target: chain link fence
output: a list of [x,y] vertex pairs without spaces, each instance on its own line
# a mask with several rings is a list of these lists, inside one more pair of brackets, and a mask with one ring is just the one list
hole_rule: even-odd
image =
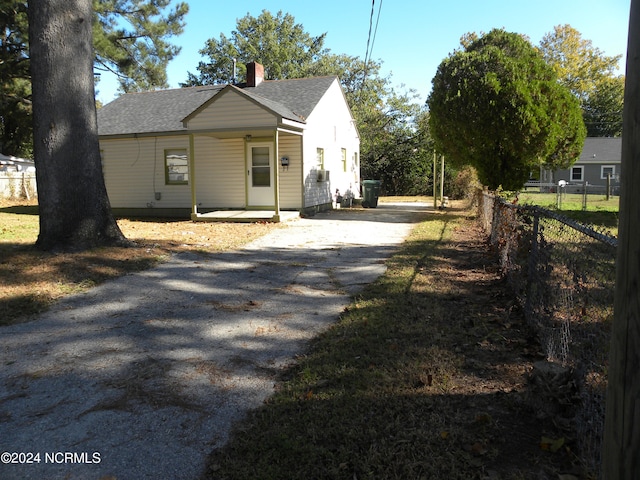
[[548,210],[539,207],[513,204],[485,192],[479,198],[479,219],[499,255],[500,266],[524,311],[527,321],[538,335],[547,360],[572,369],[572,391],[559,393],[558,400],[573,408],[577,443],[581,459],[592,472],[600,472],[600,450],[604,424],[606,377],[611,324],[613,320],[613,312],[617,239]]

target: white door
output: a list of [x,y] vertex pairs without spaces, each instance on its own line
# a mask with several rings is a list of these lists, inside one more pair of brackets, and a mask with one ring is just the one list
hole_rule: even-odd
[[247,166],[248,183],[248,205],[254,207],[273,207],[275,203],[274,196],[273,154],[273,144],[269,142],[263,143],[250,143],[247,148],[248,168]]

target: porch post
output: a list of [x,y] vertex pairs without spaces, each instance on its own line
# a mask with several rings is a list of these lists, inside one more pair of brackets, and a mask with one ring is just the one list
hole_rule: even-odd
[[196,197],[195,174],[195,166],[194,135],[190,133],[189,138],[189,175],[191,194],[191,202],[192,206],[191,219],[196,220],[198,216]]
[[275,213],[273,217],[273,222],[280,222],[279,188],[280,186],[279,173],[280,164],[279,161],[280,157],[279,150],[279,133],[278,129],[275,130],[274,143],[275,156],[274,163],[274,179],[275,185],[274,191]]

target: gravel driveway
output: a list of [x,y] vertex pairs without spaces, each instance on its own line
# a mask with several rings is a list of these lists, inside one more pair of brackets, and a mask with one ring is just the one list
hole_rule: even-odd
[[406,237],[424,204],[380,204],[377,209],[333,212],[291,222],[238,251],[206,257],[181,253],[154,269],[126,276],[64,300],[34,321],[0,328],[0,453],[0,479],[196,479],[202,474],[207,454],[226,443],[231,425],[243,417],[247,409],[257,407],[272,393],[277,372],[303,352],[307,341],[336,319],[355,293],[385,272],[384,261]]

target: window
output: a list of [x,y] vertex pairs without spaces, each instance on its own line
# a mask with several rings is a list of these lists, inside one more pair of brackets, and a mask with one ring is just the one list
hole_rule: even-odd
[[271,187],[271,181],[270,151],[269,147],[251,147],[252,165],[252,187]]
[[571,181],[574,182],[582,182],[584,179],[584,166],[575,166],[571,168]]
[[167,185],[184,185],[188,183],[189,169],[187,150],[185,149],[178,149],[174,150],[165,150],[165,181]]
[[347,166],[347,152],[345,148],[342,148],[341,151],[341,155],[343,167],[343,171],[346,172],[348,171]]
[[601,168],[601,179],[606,179],[609,175],[612,179],[615,178],[615,165],[602,165]]
[[324,149],[322,148],[317,148],[317,161],[316,166],[318,170],[324,170]]

